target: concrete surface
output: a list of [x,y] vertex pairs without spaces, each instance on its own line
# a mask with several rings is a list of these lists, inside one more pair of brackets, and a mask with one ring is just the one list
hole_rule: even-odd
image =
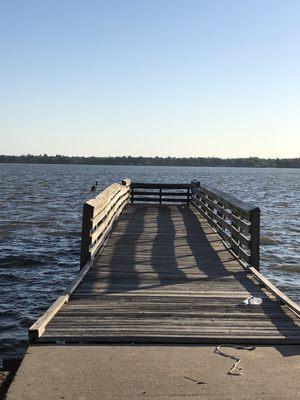
[[[8,393],[8,400],[103,400],[122,399],[174,399],[178,400],[197,399],[248,399],[273,399],[300,399],[300,346],[257,347],[254,351],[227,349],[226,352],[241,356],[241,365],[246,369],[243,376],[226,375],[234,361],[213,353],[215,346],[77,346],[31,346],[18,371]],[[198,384],[192,380],[203,382]]]

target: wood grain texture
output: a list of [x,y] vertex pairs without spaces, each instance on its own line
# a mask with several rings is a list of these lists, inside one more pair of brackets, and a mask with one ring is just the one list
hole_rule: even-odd
[[[285,343],[300,343],[300,329],[299,318],[286,306],[280,304],[276,299],[276,293],[271,294],[257,282],[251,271],[247,272],[232,254],[228,251],[219,237],[204,218],[191,207],[178,205],[127,205],[115,223],[104,246],[79,286],[73,291],[68,300],[48,323],[44,332],[39,339],[40,342],[67,341],[71,342],[120,343],[262,343],[274,344]],[[243,300],[251,295],[261,297],[264,301],[259,305],[245,305]]]
[[99,252],[114,222],[127,204],[129,200],[130,185],[131,181],[127,178],[122,181],[121,184],[114,183],[101,192],[99,195],[85,203],[83,209],[82,228],[81,251],[81,267],[82,267]]

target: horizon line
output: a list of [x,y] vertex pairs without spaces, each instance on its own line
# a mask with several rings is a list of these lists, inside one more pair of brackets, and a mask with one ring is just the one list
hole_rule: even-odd
[[187,156],[176,156],[170,155],[166,156],[150,155],[152,156],[142,155],[132,155],[128,154],[118,155],[78,155],[54,154],[49,154],[45,153],[35,154],[30,153],[24,154],[0,154],[0,157],[41,157],[50,158],[54,157],[79,158],[101,158],[105,159],[114,158],[127,158],[160,159],[166,159],[170,158],[173,159],[208,159],[231,160],[235,160],[242,159],[247,160],[251,159],[268,160],[295,160],[300,159],[300,155],[292,157],[280,157],[272,156],[274,157],[258,156],[253,156],[255,155],[247,156],[233,156],[229,157],[215,156],[207,156],[201,155],[197,156],[193,155]]

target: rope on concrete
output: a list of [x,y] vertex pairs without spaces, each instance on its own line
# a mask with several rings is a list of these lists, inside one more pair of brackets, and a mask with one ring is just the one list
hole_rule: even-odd
[[[215,348],[214,353],[218,354],[236,361],[235,362],[234,366],[226,373],[229,375],[233,375],[238,376],[243,375],[244,368],[240,366],[239,366],[241,359],[241,358],[235,355],[231,355],[219,349],[222,347],[226,347],[233,348],[240,350],[246,350],[251,351],[255,349],[255,347],[253,346],[244,346],[238,345],[224,344],[220,344]],[[237,371],[234,370],[238,369],[237,370]]]

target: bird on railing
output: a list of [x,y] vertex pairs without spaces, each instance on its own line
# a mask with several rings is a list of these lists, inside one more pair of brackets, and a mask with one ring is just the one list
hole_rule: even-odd
[[91,192],[95,192],[98,184],[98,181],[96,181],[95,186],[94,184],[91,188]]

